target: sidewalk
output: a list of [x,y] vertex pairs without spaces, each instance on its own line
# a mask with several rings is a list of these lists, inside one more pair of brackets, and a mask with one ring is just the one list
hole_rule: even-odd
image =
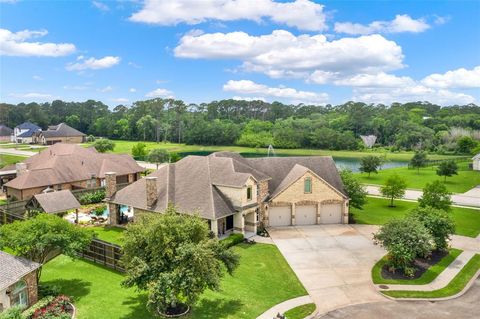
[[287,311],[293,308],[307,304],[312,303],[313,303],[312,298],[311,300],[310,296],[306,295],[307,296],[304,296],[288,300],[274,306],[256,318],[259,319],[270,319],[275,318],[275,317],[278,313],[283,314]]
[[[454,205],[462,206],[479,207],[480,209],[480,191],[477,191],[477,187],[463,194],[455,194],[450,197]],[[403,198],[403,199],[408,200],[412,200],[416,201],[422,196],[423,192],[419,190],[407,189]],[[370,185],[366,185],[366,190],[369,195],[378,196],[382,197],[380,190],[380,186]]]

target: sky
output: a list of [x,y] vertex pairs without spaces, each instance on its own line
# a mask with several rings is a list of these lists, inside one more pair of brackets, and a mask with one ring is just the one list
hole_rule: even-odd
[[152,98],[178,98],[190,104],[230,98],[324,105],[354,101],[389,104],[393,102],[428,101],[442,105],[480,103],[480,1],[328,1],[306,0],[240,0],[50,1],[0,0],[0,102],[14,103],[27,102],[49,102],[56,99],[71,101],[99,100],[112,107],[119,104],[130,105],[136,101]]

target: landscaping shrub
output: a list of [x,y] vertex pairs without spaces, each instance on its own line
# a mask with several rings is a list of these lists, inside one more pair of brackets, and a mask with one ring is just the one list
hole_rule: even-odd
[[58,296],[60,293],[60,287],[55,285],[41,284],[38,288],[38,293],[40,297]]
[[22,313],[23,317],[26,318],[31,318],[35,312],[36,311],[39,309],[45,308],[48,305],[55,299],[55,297],[51,295],[48,296],[41,299],[36,303]]
[[45,306],[40,308],[36,309],[30,319],[70,319],[71,315],[69,312],[69,306],[70,298],[66,296],[62,295],[57,297]]
[[222,240],[221,239],[221,243],[226,247],[229,248],[243,242],[244,238],[244,235],[239,233],[235,233],[231,234],[226,238]]
[[448,241],[450,237],[455,231],[455,224],[451,217],[443,210],[436,209],[432,207],[419,207],[414,209],[410,215],[411,218],[420,221],[429,232],[432,236],[434,241],[436,250],[446,250],[448,247]]
[[18,306],[14,306],[1,313],[0,314],[0,319],[25,319],[25,318],[22,314],[22,307]]
[[105,191],[103,190],[100,190],[96,191],[84,194],[80,196],[79,200],[80,204],[84,205],[98,203],[104,200],[105,196]]
[[407,218],[400,220],[393,220],[383,225],[380,229],[374,236],[374,243],[382,245],[387,251],[387,264],[393,273],[397,269],[403,270],[406,275],[412,274],[412,270],[411,266],[416,257],[427,257],[433,249],[433,245],[434,239],[425,226],[418,220],[414,218]]
[[95,216],[102,216],[106,208],[106,205],[102,205],[100,206],[95,208],[92,212]]

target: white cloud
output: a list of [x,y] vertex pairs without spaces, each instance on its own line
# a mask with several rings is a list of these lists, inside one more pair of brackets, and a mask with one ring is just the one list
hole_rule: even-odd
[[146,94],[145,97],[152,98],[174,98],[173,92],[170,91],[166,89],[160,88],[158,88]]
[[82,58],[76,63],[71,63],[66,66],[67,71],[80,71],[88,69],[96,70],[99,69],[104,69],[112,67],[120,63],[120,57],[116,56],[105,56],[105,57],[98,59],[92,57],[87,59]]
[[374,21],[367,25],[348,22],[339,22],[335,23],[334,30],[338,33],[344,33],[354,35],[365,35],[377,33],[403,33],[401,32],[420,33],[430,28],[430,25],[423,19],[413,19],[408,15],[404,14],[402,15],[396,15],[395,19],[388,21]]
[[294,104],[304,103],[309,104],[325,104],[328,100],[328,94],[324,93],[318,93],[306,91],[299,91],[295,89],[281,86],[282,87],[271,87],[248,80],[241,80],[237,81],[233,80],[229,80],[223,87],[224,91],[232,92],[244,95],[257,95],[264,98],[269,97],[282,100],[287,100]]
[[25,30],[14,33],[6,29],[0,29],[0,55],[15,56],[28,56],[51,57],[56,57],[68,55],[72,53],[76,50],[75,45],[68,43],[29,42],[26,41],[42,37],[48,34],[48,30]]
[[141,10],[133,14],[130,18],[131,21],[162,25],[175,25],[181,23],[185,23],[193,25],[212,20],[224,21],[245,20],[250,20],[258,22],[262,22],[264,18],[268,18],[273,22],[304,30],[317,31],[322,31],[327,28],[322,5],[309,0],[299,0],[287,2],[278,2],[271,0],[182,0],[170,1],[172,0],[146,0]]
[[92,5],[98,9],[102,11],[108,11],[110,10],[109,6],[102,2],[98,1],[92,1]]
[[23,101],[51,101],[57,99],[58,99],[58,97],[50,94],[34,92],[30,92],[32,93],[12,93],[8,95],[14,98],[19,99]]
[[114,102],[124,104],[124,103],[128,103],[129,101],[129,99],[125,98],[115,98],[111,100]]
[[475,97],[463,93],[450,91],[443,89],[437,89],[429,88],[419,84],[413,86],[391,89],[378,89],[380,88],[371,89],[363,88],[354,90],[354,100],[370,103],[378,103],[389,104],[394,102],[398,102],[402,103],[416,101],[428,101],[440,105],[452,105],[457,104],[461,105],[475,102]]
[[41,81],[44,80],[41,76],[37,75],[33,75],[32,78],[33,79],[37,81]]
[[99,92],[106,93],[111,91],[114,89],[110,86],[107,86],[98,90]]
[[432,74],[426,77],[421,81],[425,86],[439,88],[480,88],[480,66],[476,66],[476,67],[470,70],[463,68],[458,69],[449,71],[443,74]]
[[[336,85],[356,87],[378,87],[393,88],[411,86],[415,85],[415,81],[409,77],[404,76],[400,77],[382,72],[376,74],[358,74],[353,76],[332,81]],[[315,82],[313,73],[313,81]]]
[[248,71],[260,72],[274,78],[289,77],[307,78],[315,71],[331,72],[350,75],[361,73],[374,74],[380,72],[398,69],[403,67],[403,56],[401,47],[394,42],[386,39],[380,35],[372,35],[355,38],[346,38],[330,41],[323,35],[309,35],[305,34],[296,36],[286,30],[275,30],[271,34],[259,36],[251,36],[244,32],[218,33],[195,35],[187,34],[182,37],[179,44],[174,51],[176,57],[184,58],[205,59],[238,59],[243,61],[242,68]]
[[137,91],[135,88],[131,88],[130,87],[129,92],[134,93]]

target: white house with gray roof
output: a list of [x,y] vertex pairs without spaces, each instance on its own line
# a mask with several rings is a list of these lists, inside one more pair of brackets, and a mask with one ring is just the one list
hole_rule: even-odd
[[255,234],[259,225],[270,226],[280,226],[343,223],[348,223],[348,198],[332,157],[274,157],[246,159],[237,153],[225,152],[217,152],[207,156],[189,156],[176,163],[166,164],[148,176],[116,192],[115,179],[115,172],[106,173],[107,200],[109,204],[111,225],[126,222],[120,206],[128,206],[133,213],[134,218],[142,214],[161,213],[171,204],[175,205],[179,210],[189,214],[196,213],[208,220],[212,231],[219,236],[232,232],[240,232],[246,235]]

